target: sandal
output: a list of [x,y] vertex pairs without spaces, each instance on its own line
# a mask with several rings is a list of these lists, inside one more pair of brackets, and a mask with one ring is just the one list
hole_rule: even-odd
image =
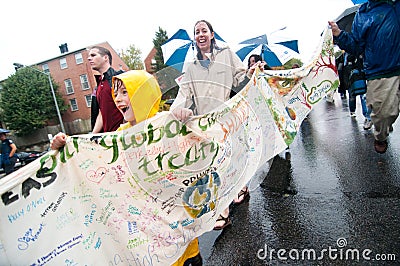
[[221,230],[228,226],[232,224],[230,219],[228,215],[228,217],[224,217],[221,215],[219,215],[218,220],[217,218],[216,222],[220,221],[224,221],[224,224],[221,226],[214,226],[213,230]]
[[[238,195],[237,199],[235,199],[233,200],[234,204],[238,205],[248,200],[250,196],[248,187],[245,187],[247,188],[241,190]],[[240,198],[240,197],[243,197],[241,201]]]

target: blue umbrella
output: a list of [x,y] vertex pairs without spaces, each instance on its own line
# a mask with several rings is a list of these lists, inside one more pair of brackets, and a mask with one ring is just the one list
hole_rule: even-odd
[[[194,60],[196,56],[195,42],[190,38],[186,30],[180,28],[176,33],[163,44],[161,45],[162,53],[163,51],[164,64],[173,67],[182,73],[185,68],[187,63]],[[218,34],[214,32],[214,34],[217,44],[221,46],[225,42]]]
[[369,0],[352,0],[353,4],[357,5],[355,4],[361,4],[366,2]]
[[171,66],[182,72],[183,67],[184,63],[188,61],[193,60],[194,50],[193,43],[185,29],[179,29],[176,33],[163,44],[161,46],[162,51],[164,60],[164,64]]
[[5,133],[9,133],[10,131],[6,129],[0,128],[0,134]]
[[248,39],[239,43],[239,47],[236,51],[237,54],[242,61],[246,63],[249,57],[253,54],[259,54],[263,59],[270,67],[281,66],[291,59],[299,55],[298,46],[298,41],[296,40],[285,41],[274,43],[269,44],[265,34],[254,38]]

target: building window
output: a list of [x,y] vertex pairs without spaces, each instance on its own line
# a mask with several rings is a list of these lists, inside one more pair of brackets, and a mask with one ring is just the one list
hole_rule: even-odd
[[83,58],[81,53],[76,53],[75,56],[76,64],[80,64],[83,63]]
[[60,68],[63,69],[67,68],[68,67],[67,63],[66,58],[61,58],[60,61]]
[[157,62],[154,58],[152,59],[151,60],[151,69],[154,70],[155,70],[157,66]]
[[49,64],[43,64],[42,67],[43,72],[48,73],[50,72],[48,65]]
[[82,74],[84,75],[80,75],[80,78],[82,90],[88,90],[90,88],[89,85],[88,79],[86,74]]
[[85,99],[86,101],[87,107],[91,107],[91,102],[92,98],[90,94],[89,95],[85,95]]
[[67,94],[71,94],[74,93],[74,89],[73,88],[71,79],[67,79],[65,80],[64,80],[66,91]]
[[78,105],[76,99],[74,98],[75,99],[70,99],[71,112],[72,111],[77,111],[78,109]]

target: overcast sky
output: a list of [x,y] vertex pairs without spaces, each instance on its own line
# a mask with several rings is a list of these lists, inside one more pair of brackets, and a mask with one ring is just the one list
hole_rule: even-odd
[[[265,34],[277,37],[298,39],[301,56],[304,62],[312,55],[320,40],[320,34],[327,25],[327,21],[335,19],[345,9],[353,5],[351,0],[284,0],[240,1],[240,5],[233,1],[213,0],[190,1],[186,0],[147,0],[143,1],[121,0],[78,0],[59,1],[51,0],[15,0],[11,1],[2,1],[0,21],[0,80],[6,79],[9,75],[14,74],[13,62],[29,65],[37,63],[60,55],[59,45],[67,42],[69,51],[75,50],[106,41],[116,50],[124,49],[133,44],[142,51],[142,60],[146,57],[152,47],[152,41],[159,27],[165,30],[170,38],[179,28],[186,29],[192,38],[194,22],[202,19],[208,20],[213,26],[215,31],[228,43],[236,44],[243,40]],[[275,31],[283,27],[287,28],[282,31]]]

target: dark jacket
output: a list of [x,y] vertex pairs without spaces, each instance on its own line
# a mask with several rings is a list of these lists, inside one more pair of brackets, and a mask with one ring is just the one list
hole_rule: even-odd
[[390,1],[371,1],[371,0],[361,5],[354,19],[351,34],[342,30],[339,36],[334,38],[336,44],[342,49],[351,54],[358,55],[363,53],[364,61],[364,69],[367,79],[374,79],[384,77],[392,77],[400,74],[400,0],[394,2]]
[[[99,105],[96,97],[97,87],[101,79],[101,75],[95,75],[96,82],[97,86],[92,94],[91,101],[91,127],[93,131],[93,127],[94,128],[97,117],[99,113]],[[112,77],[122,73],[125,72],[121,70],[117,71],[110,67],[104,74],[104,77],[108,82],[111,88],[112,86]]]

